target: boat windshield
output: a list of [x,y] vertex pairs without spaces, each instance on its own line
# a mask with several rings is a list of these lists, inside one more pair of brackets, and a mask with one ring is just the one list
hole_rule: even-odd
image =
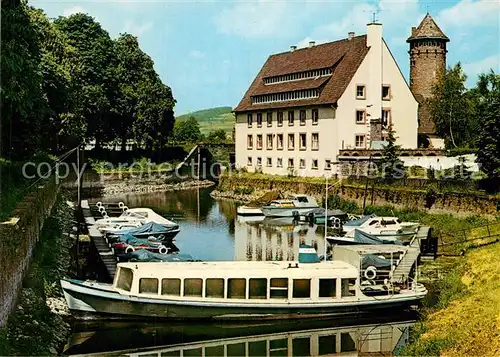
[[142,219],[147,218],[148,216],[147,212],[132,212],[128,211],[123,214],[123,215],[128,217]]
[[357,220],[347,221],[348,222],[344,223],[344,226],[358,227],[362,225],[368,221],[370,219],[374,217],[371,215],[367,216],[365,216]]

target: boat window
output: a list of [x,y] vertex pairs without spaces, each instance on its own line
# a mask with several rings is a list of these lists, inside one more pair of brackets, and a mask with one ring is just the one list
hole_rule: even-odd
[[336,296],[336,279],[319,279],[319,297],[328,297],[335,298]]
[[378,220],[374,220],[370,222],[369,225],[371,226],[376,224],[380,222]]
[[288,297],[288,278],[272,278],[270,282],[270,298],[283,299],[289,298]]
[[327,355],[336,353],[336,349],[337,335],[335,334],[331,334],[333,335],[319,336],[318,343],[319,351],[319,355]]
[[248,345],[248,356],[255,357],[259,357],[268,355],[267,354],[267,346],[266,341],[258,341],[254,342],[249,342]]
[[117,284],[117,288],[122,289],[128,291],[132,290],[131,289],[133,278],[133,273],[131,269],[127,268],[120,268],[119,276],[118,279]]
[[253,278],[249,279],[249,298],[252,299],[266,299],[267,297],[267,279],[263,278]]
[[293,282],[293,298],[310,298],[310,279],[294,279]]
[[181,280],[176,278],[175,279],[165,278],[167,279],[162,279],[162,295],[167,295],[180,296]]
[[342,297],[346,297],[355,296],[355,289],[356,279],[342,279],[341,282],[341,295]]
[[269,355],[272,356],[288,356],[288,341],[285,337],[284,339],[272,340],[270,341],[269,346]]
[[183,350],[183,356],[186,357],[202,357],[203,355],[203,348],[201,347],[198,348],[188,349]]
[[341,333],[340,344],[340,351],[338,352],[353,352],[357,350],[356,346],[356,342],[353,340],[352,336],[348,333]]
[[202,295],[202,279],[194,278],[188,278],[184,279],[184,296],[192,296],[201,297]]
[[227,294],[228,294],[227,298],[240,299],[245,299],[246,297],[246,279],[237,278],[235,279],[228,279],[228,290]]
[[[204,354],[204,356],[224,356],[224,349],[225,345],[218,345],[214,346],[211,346],[205,347]],[[161,357],[166,357],[168,356],[164,356],[164,353],[161,353]]]
[[397,223],[393,220],[384,220],[381,222],[385,225],[394,225]]
[[224,279],[212,278],[208,279],[206,279],[205,296],[207,297],[216,298],[224,298]]
[[241,342],[241,343],[232,344],[228,344],[227,347],[227,356],[246,356],[246,352],[245,351],[246,349],[245,342]]
[[158,292],[158,279],[154,278],[141,278],[139,281],[139,293],[146,293],[157,294]]
[[296,198],[298,202],[304,203],[308,203],[308,200],[306,196],[299,196]]
[[292,341],[292,347],[293,355],[296,356],[311,356],[310,343],[310,338],[308,337],[303,337],[299,338],[294,338]]

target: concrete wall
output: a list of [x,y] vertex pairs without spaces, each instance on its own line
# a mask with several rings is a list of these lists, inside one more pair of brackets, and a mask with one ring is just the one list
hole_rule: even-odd
[[[404,165],[409,167],[414,166],[420,166],[424,168],[428,168],[432,167],[433,169],[440,170],[448,169],[460,164],[459,157],[435,156],[418,156],[408,157],[402,156],[401,159],[404,163]],[[479,167],[476,162],[476,155],[472,154],[464,155],[465,160],[465,164],[471,171],[475,172],[479,172]]]
[[33,250],[37,243],[45,219],[49,216],[56,199],[58,192],[58,186],[53,180],[39,186],[31,193],[25,196],[22,202],[20,202],[14,211],[10,220],[0,223],[0,328],[6,324],[9,314],[15,306],[18,293],[22,285],[22,280],[30,265]]

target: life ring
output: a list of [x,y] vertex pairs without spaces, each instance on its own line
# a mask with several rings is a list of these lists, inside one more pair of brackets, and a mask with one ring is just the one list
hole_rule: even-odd
[[133,246],[129,245],[125,248],[125,253],[127,253],[127,254],[131,253],[135,251],[135,248]]
[[99,201],[99,202],[96,203],[96,206],[99,207],[103,207],[103,203]]
[[168,253],[168,249],[163,245],[162,244],[159,248],[159,253],[162,254],[166,254]]
[[123,202],[119,202],[118,205],[119,208],[123,208],[125,206]]
[[376,267],[372,266],[370,266],[365,270],[364,275],[364,277],[369,280],[371,280],[375,279],[376,275]]
[[127,210],[129,209],[128,206],[123,206],[122,209],[123,212],[129,211]]

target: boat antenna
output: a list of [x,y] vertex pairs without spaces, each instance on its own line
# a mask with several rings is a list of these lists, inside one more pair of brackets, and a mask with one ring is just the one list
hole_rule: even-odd
[[327,212],[328,206],[328,175],[326,175],[325,186],[325,215],[324,242],[324,260],[326,263],[327,259],[327,232],[328,216]]

